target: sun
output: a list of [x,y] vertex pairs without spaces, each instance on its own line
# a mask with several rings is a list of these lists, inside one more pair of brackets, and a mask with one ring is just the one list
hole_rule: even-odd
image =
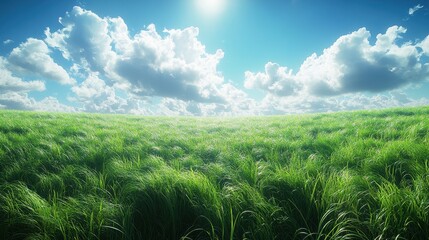
[[226,0],[193,0],[195,1],[200,12],[204,15],[208,17],[213,17],[219,15],[223,10],[225,6],[226,2]]

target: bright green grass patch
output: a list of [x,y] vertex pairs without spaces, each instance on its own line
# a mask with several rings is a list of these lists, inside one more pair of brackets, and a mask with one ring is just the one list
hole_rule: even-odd
[[80,114],[62,114],[12,111],[0,111],[0,239],[429,239],[429,107],[286,116],[219,118],[163,117],[142,117],[122,115]]

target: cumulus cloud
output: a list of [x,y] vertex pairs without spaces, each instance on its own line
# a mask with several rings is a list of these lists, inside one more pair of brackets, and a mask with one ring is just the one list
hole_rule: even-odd
[[220,116],[233,115],[254,115],[256,110],[254,107],[257,105],[255,101],[247,96],[247,94],[228,83],[223,85],[219,90],[219,94],[226,99],[227,102],[221,103],[201,103],[190,100],[183,100],[175,98],[164,97],[160,98],[156,97],[143,97],[136,95],[132,95],[125,98],[118,96],[117,91],[121,91],[113,87],[107,85],[105,81],[100,78],[98,74],[92,73],[82,83],[77,86],[72,87],[73,96],[68,99],[71,101],[82,104],[81,111],[93,112],[116,113],[125,113],[149,115],[171,115],[175,116],[179,115],[192,116],[211,116],[216,115]]
[[38,101],[28,96],[28,93],[32,91],[45,91],[45,86],[44,82],[38,80],[34,81],[26,81],[14,75],[12,71],[7,68],[10,64],[5,58],[0,56],[0,108],[10,109],[25,110],[50,111],[65,112],[72,112],[76,110],[74,108],[60,103],[55,97],[47,97],[40,101]]
[[77,111],[72,107],[60,103],[55,97],[47,97],[39,101],[38,101],[33,98],[28,96],[28,93],[32,91],[44,91],[46,88],[44,82],[39,80],[31,81],[25,81],[19,77],[15,76],[13,72],[9,68],[15,69],[16,67],[5,58],[0,56],[0,108],[22,110],[28,110],[58,112],[72,112]]
[[245,71],[245,81],[244,86],[249,89],[256,88],[264,90],[278,96],[286,96],[296,94],[302,87],[301,83],[296,81],[295,77],[292,73],[292,70],[290,70],[286,67],[282,67],[276,63],[268,62],[265,66],[265,73],[253,73],[249,71]]
[[[168,98],[163,98],[159,104],[159,107],[157,111],[157,114],[161,115],[174,116],[178,116],[180,115],[185,116],[200,115],[200,110],[196,103],[192,104],[188,102],[181,100],[174,99]],[[194,107],[195,109],[191,108]]]
[[0,105],[3,108],[21,110],[47,111],[52,112],[74,112],[76,111],[73,107],[62,104],[54,97],[47,97],[40,101],[37,101],[33,98],[29,97],[27,93],[23,92],[7,92],[5,93],[0,93]]
[[412,15],[417,11],[423,8],[424,6],[419,4],[411,8],[410,7],[408,12],[410,16],[411,15]]
[[[259,73],[245,72],[245,86],[264,90],[270,94],[280,96],[300,95],[307,94],[315,96],[335,96],[349,93],[370,92],[374,93],[396,89],[407,85],[421,82],[429,79],[429,64],[421,61],[421,57],[426,51],[427,40],[416,44],[408,42],[398,46],[397,42],[406,31],[403,27],[393,26],[387,29],[386,33],[377,35],[375,44],[371,45],[369,41],[370,33],[365,27],[349,34],[342,36],[331,46],[323,51],[320,56],[314,53],[304,61],[296,75],[286,71],[286,67],[281,67],[277,64],[267,63],[265,73]],[[286,91],[278,91],[278,89],[286,89]]]
[[32,107],[33,109],[38,111],[57,112],[77,112],[77,111],[74,107],[63,104],[58,101],[59,100],[54,97],[50,96],[45,98],[40,101],[35,101]]
[[36,80],[37,81],[25,81],[20,78],[13,75],[13,73],[6,67],[11,64],[9,64],[6,59],[0,56],[0,108],[10,109],[25,110],[50,111],[63,112],[72,112],[76,110],[74,108],[60,103],[56,98],[52,97],[47,97],[40,101],[35,100],[35,99],[28,96],[28,93],[32,91],[45,91],[45,86],[44,82]]
[[167,115],[202,116],[232,116],[253,115],[257,115],[259,114],[257,101],[249,97],[246,93],[232,85],[231,83],[226,83],[219,89],[220,95],[226,99],[226,102],[221,103],[211,102],[213,103],[182,100],[181,99],[164,97],[155,101],[145,100],[140,98],[128,99],[129,112],[131,113],[151,115]]
[[[236,98],[236,103],[200,103],[193,101],[185,101],[177,99],[167,98],[163,98],[151,114],[160,115],[174,115],[197,116],[231,116],[254,115],[259,115],[258,104],[253,99],[249,98],[245,95],[242,99]],[[225,93],[229,91],[237,91],[237,88],[230,88]],[[229,88],[227,84],[225,88]]]
[[27,93],[9,92],[1,94],[0,95],[0,104],[4,106],[9,109],[24,110],[34,110],[34,108],[33,107],[36,101],[33,99],[28,98],[28,97]]
[[197,37],[199,32],[198,28],[192,27],[181,30],[164,30],[165,37],[158,34],[154,25],[149,25],[147,29],[142,31],[127,42],[131,42],[126,49],[125,44],[120,47],[125,54],[119,55],[117,61],[111,65],[111,71],[118,79],[127,83],[133,93],[142,96],[156,96],[172,98],[176,98],[182,100],[193,100],[199,102],[219,102],[224,100],[219,95],[218,88],[222,86],[223,78],[216,70],[217,65],[223,57],[223,53],[220,49],[213,54],[206,53],[205,48],[198,40]]
[[427,104],[427,99],[413,99],[398,90],[429,80],[429,64],[422,55],[428,55],[429,49],[429,36],[422,41],[414,43],[409,42],[399,43],[403,42],[402,35],[406,33],[406,29],[399,26],[391,26],[384,34],[377,34],[374,44],[370,43],[371,34],[365,27],[354,32],[340,37],[329,47],[325,49],[321,55],[313,54],[304,61],[296,74],[286,67],[270,62],[266,63],[264,72],[256,72],[245,71],[245,88],[260,89],[266,93],[265,98],[259,103],[257,107],[261,113],[268,114],[319,112],[404,106]]
[[100,17],[94,13],[75,6],[72,11],[59,21],[64,27],[52,33],[49,28],[45,31],[46,37],[45,41],[52,47],[59,49],[65,58],[78,63],[80,67],[74,66],[74,70],[81,69],[86,69],[91,72],[97,72],[103,75],[109,83],[114,82],[118,86],[137,96],[149,96],[173,98],[186,101],[207,102],[221,102],[225,101],[220,92],[224,80],[222,75],[217,70],[217,65],[224,55],[222,50],[218,50],[213,53],[207,53],[205,47],[198,39],[199,29],[195,27],[190,27],[183,29],[166,29],[162,33],[158,33],[154,24],[150,24],[147,28],[131,37],[127,26],[122,18]]
[[[221,49],[209,53],[199,38],[199,29],[195,27],[180,29],[165,29],[159,32],[153,23],[132,35],[123,19],[119,17],[102,17],[80,7],[75,7],[58,20],[62,26],[59,30],[45,29],[45,40],[30,38],[13,50],[7,58],[0,57],[0,108],[52,111],[77,111],[158,115],[190,115],[205,116],[250,115],[319,112],[429,104],[429,99],[413,99],[399,90],[429,80],[429,36],[419,42],[404,42],[402,36],[406,34],[406,28],[392,25],[385,33],[376,35],[372,44],[370,31],[364,28],[340,37],[319,55],[313,54],[304,61],[295,74],[291,69],[269,61],[261,72],[245,71],[244,87],[248,89],[259,89],[266,93],[262,101],[257,101],[231,82],[226,82],[217,67],[225,55]],[[71,91],[68,100],[79,107],[70,107],[62,104],[55,97],[48,97],[38,101],[28,94],[32,91],[45,91],[45,84],[41,80],[28,81],[29,76],[52,79],[69,86],[62,86]],[[52,49],[58,50],[69,65],[69,73],[51,58]],[[417,5],[413,13],[424,6]]]
[[41,81],[24,81],[20,78],[13,75],[13,74],[7,67],[8,63],[6,59],[0,56],[0,94],[11,92],[19,92],[40,91],[44,91],[45,89],[45,84]]
[[292,96],[280,98],[273,95],[267,95],[261,102],[259,107],[262,114],[268,115],[285,114],[308,113],[333,112],[366,109],[379,109],[395,107],[414,106],[421,106],[429,104],[429,99],[425,98],[415,99],[411,98],[404,93],[399,91],[391,91],[391,92],[370,96],[361,93],[345,96],[336,96],[328,97],[308,96],[304,97],[300,96]]
[[427,56],[429,56],[429,36],[427,36],[423,41],[418,44],[418,48],[419,46],[422,50],[422,53],[426,55]]
[[50,46],[58,49],[61,51],[64,58],[83,65],[93,71],[100,72],[104,72],[104,68],[111,59],[115,57],[111,47],[112,40],[108,33],[108,20],[101,18],[93,12],[85,10],[77,6],[75,6],[71,12],[67,12],[65,17],[59,19],[60,24],[65,27],[57,31],[53,32],[48,28],[45,31],[46,38],[45,40]]
[[[59,19],[63,27],[56,31],[52,31],[48,28],[45,32],[47,44],[61,52],[64,58],[74,62],[70,70],[75,76],[87,78],[82,83],[71,88],[75,95],[69,99],[83,104],[83,111],[112,112],[125,112],[151,114],[170,114],[174,111],[184,115],[205,115],[224,114],[230,111],[242,113],[252,111],[252,107],[256,103],[246,93],[233,85],[225,82],[217,67],[224,55],[220,49],[211,53],[207,52],[205,47],[198,39],[199,29],[195,27],[190,27],[183,29],[165,29],[159,33],[153,23],[131,37],[128,27],[122,18],[100,17],[94,13],[75,6],[64,18]],[[144,98],[156,98],[161,99],[156,103],[150,103]],[[117,91],[125,92],[124,97],[118,97]]]
[[69,77],[67,73],[62,67],[55,63],[53,59],[50,56],[50,51],[47,45],[41,40],[30,38],[27,41],[21,44],[17,47],[13,49],[8,58],[9,63],[13,65],[18,71],[25,72],[57,81],[62,84],[74,84],[75,80]]
[[332,46],[325,50],[321,56],[314,54],[305,60],[296,76],[306,85],[309,92],[316,95],[337,95],[345,93],[362,92],[366,91],[371,92],[378,92],[395,89],[411,83],[416,83],[428,79],[429,66],[423,65],[420,61],[421,52],[418,50],[417,46],[410,43],[405,43],[401,45],[397,45],[396,40],[400,38],[400,35],[406,32],[405,28],[396,26],[392,26],[387,30],[385,34],[378,34],[375,45],[371,45],[369,42],[370,33],[364,28],[347,35],[340,37]]
[[206,115],[258,115],[259,113],[256,107],[258,103],[254,99],[248,96],[248,94],[234,86],[234,85],[230,83],[222,84],[222,88],[220,89],[220,93],[226,100],[226,104],[211,104],[211,106],[207,106],[203,108],[203,112]]
[[72,87],[72,91],[75,93],[76,97],[70,99],[73,101],[79,102],[83,104],[83,110],[90,112],[120,113],[126,112],[125,108],[127,107],[127,101],[122,98],[117,96],[114,88],[106,85],[105,81],[99,78],[97,74],[92,74],[84,81],[78,86]]

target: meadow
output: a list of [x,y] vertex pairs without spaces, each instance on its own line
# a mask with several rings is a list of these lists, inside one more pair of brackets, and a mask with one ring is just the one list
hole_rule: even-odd
[[145,117],[122,115],[44,113],[0,110],[0,239],[260,239],[429,239],[429,107],[389,109],[385,110],[261,117],[200,118],[186,117]]

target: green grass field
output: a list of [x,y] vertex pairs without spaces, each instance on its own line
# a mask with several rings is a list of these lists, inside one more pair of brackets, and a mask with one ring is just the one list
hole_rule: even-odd
[[34,112],[0,111],[0,239],[429,239],[429,107],[420,107],[370,111],[267,117],[205,118],[142,117],[119,115],[38,113]]

